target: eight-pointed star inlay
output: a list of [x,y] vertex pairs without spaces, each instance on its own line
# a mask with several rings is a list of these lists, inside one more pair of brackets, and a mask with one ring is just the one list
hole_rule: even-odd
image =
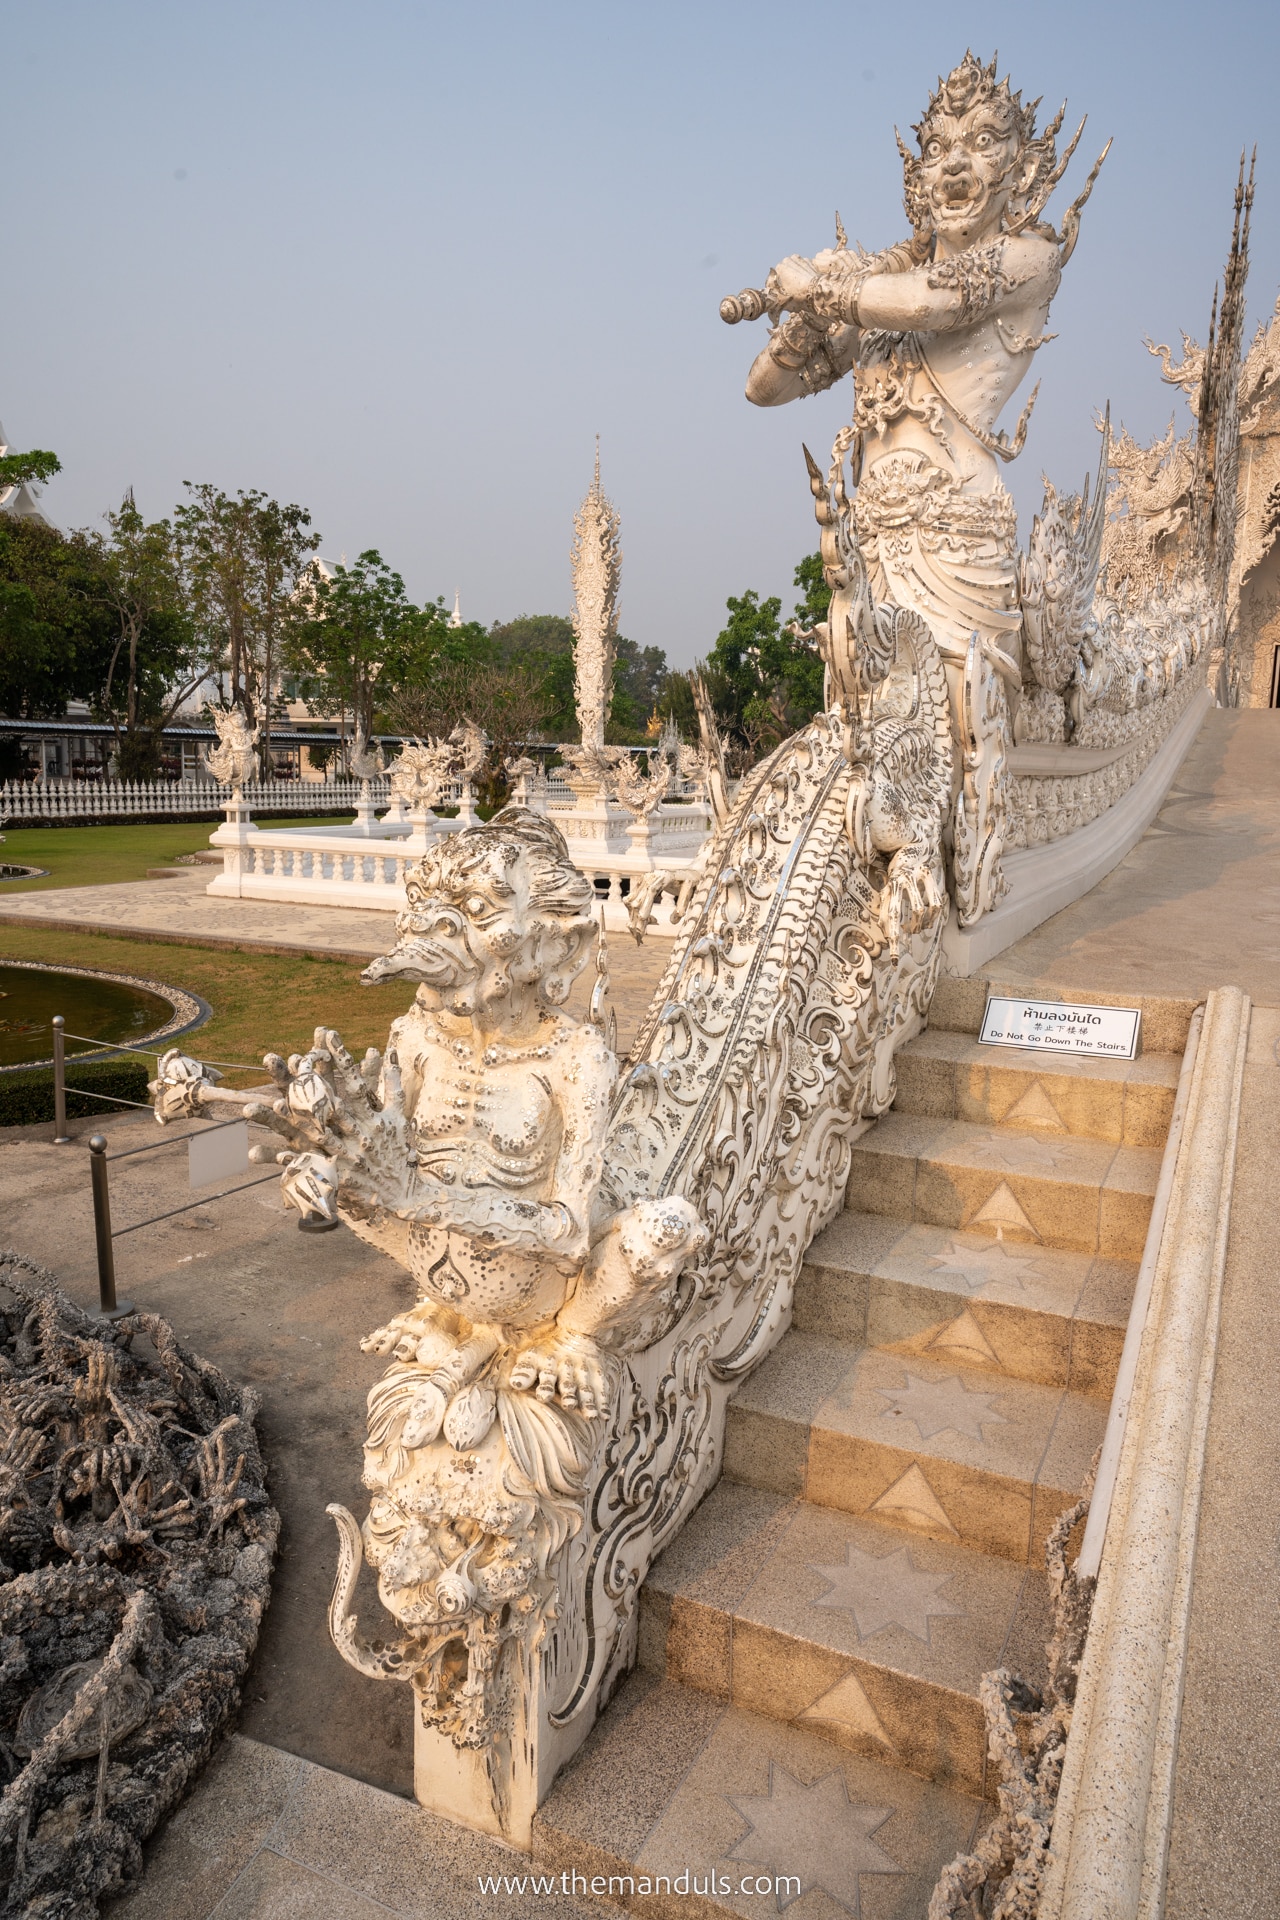
[[953,1578],[949,1573],[933,1573],[916,1568],[905,1546],[879,1557],[848,1543],[845,1564],[820,1565],[812,1562],[813,1568],[832,1584],[830,1590],[812,1603],[816,1606],[846,1610],[852,1614],[860,1642],[890,1627],[899,1627],[920,1641],[930,1644],[930,1617],[964,1616],[967,1610],[941,1597],[938,1591]]
[[905,1385],[897,1389],[878,1387],[874,1391],[894,1404],[882,1410],[881,1418],[901,1416],[915,1425],[922,1441],[945,1430],[984,1442],[986,1424],[1006,1424],[1006,1417],[993,1410],[990,1403],[997,1395],[966,1389],[958,1375],[935,1381],[924,1379],[907,1372]]
[[771,1760],[768,1795],[725,1796],[752,1829],[729,1849],[726,1857],[767,1869],[775,1879],[787,1875],[800,1886],[776,1890],[777,1909],[783,1910],[802,1894],[818,1888],[856,1919],[860,1912],[860,1874],[900,1874],[903,1870],[871,1837],[892,1815],[895,1809],[851,1803],[843,1773],[837,1768],[808,1787]]
[[943,1251],[929,1256],[929,1268],[946,1274],[949,1280],[973,1293],[992,1282],[1001,1282],[1025,1291],[1027,1280],[1041,1277],[1035,1256],[1011,1247],[998,1238],[992,1242],[974,1245],[960,1245],[953,1239]]

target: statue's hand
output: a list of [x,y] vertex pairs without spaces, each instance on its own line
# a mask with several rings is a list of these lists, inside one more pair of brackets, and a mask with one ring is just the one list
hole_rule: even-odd
[[[419,1177],[416,1135],[407,1111],[397,1057],[391,1049],[381,1064],[382,1102],[376,1107],[366,1094],[362,1110],[357,1104],[360,1095],[345,1101],[334,1122],[338,1134],[332,1149],[338,1166],[344,1209],[359,1213],[382,1207],[407,1219],[449,1222],[439,1210],[450,1201],[449,1189]],[[346,1072],[364,1082],[350,1057],[346,1055]]]
[[943,897],[938,883],[935,860],[927,850],[918,846],[900,849],[890,862],[882,916],[892,955],[896,956],[900,941],[922,931],[932,916],[942,905]]
[[549,1403],[557,1399],[565,1409],[577,1409],[589,1419],[605,1415],[611,1403],[615,1381],[614,1370],[590,1336],[554,1331],[519,1354],[509,1375],[512,1387],[518,1390],[533,1390],[539,1400]]
[[245,1107],[245,1117],[283,1136],[295,1150],[333,1153],[340,1139],[377,1112],[374,1089],[382,1060],[372,1049],[361,1066],[357,1066],[336,1031],[317,1027],[310,1052],[285,1058],[272,1052],[263,1060],[279,1091],[279,1097],[269,1106],[255,1102]]
[[789,256],[771,270],[766,282],[765,290],[771,305],[788,308],[793,311],[806,305],[809,295],[819,276],[812,261],[800,256]]

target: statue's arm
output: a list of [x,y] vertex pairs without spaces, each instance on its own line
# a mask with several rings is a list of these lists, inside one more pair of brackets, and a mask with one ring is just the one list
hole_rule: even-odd
[[745,395],[756,406],[771,407],[827,389],[851,369],[857,357],[858,330],[854,325],[811,322],[803,313],[792,314],[775,329],[750,368]]
[[825,280],[814,290],[813,305],[819,315],[869,328],[902,331],[941,332],[975,324],[985,313],[1007,307],[1047,306],[1061,278],[1057,249],[1038,235],[1005,236],[948,258],[898,272],[877,272]]

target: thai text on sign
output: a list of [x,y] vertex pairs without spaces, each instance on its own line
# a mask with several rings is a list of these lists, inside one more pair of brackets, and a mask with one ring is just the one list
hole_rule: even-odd
[[981,1043],[1054,1052],[1131,1059],[1137,1054],[1141,1010],[994,996],[988,998],[979,1039]]

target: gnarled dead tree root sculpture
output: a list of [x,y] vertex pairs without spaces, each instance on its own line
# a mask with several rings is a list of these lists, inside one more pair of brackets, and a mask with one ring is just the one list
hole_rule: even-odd
[[254,1423],[258,1397],[180,1346],[166,1321],[140,1311],[112,1324],[92,1319],[60,1292],[52,1277],[17,1254],[0,1252],[0,1774],[0,1916],[45,1920],[93,1920],[99,1898],[140,1873],[142,1843],[181,1797],[235,1707],[267,1599],[280,1520],[269,1503]]
[[1065,1558],[1072,1530],[1088,1515],[1098,1460],[1096,1455],[1079,1502],[1059,1516],[1045,1543],[1053,1606],[1053,1631],[1048,1646],[1048,1682],[1043,1696],[1005,1668],[983,1675],[980,1685],[991,1759],[999,1770],[998,1811],[971,1853],[961,1855],[944,1869],[930,1902],[925,1920],[1036,1920],[1041,1889],[1095,1586],[1093,1578],[1080,1580]]

